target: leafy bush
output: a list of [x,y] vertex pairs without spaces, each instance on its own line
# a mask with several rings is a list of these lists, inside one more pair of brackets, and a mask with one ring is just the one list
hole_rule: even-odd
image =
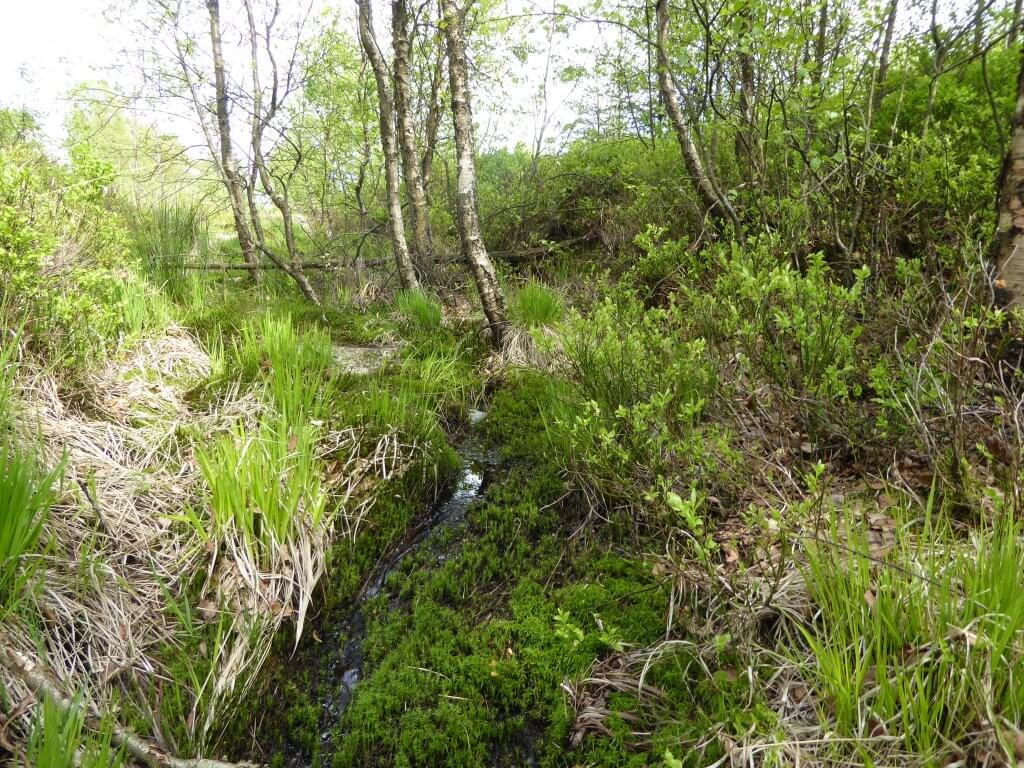
[[[778,251],[778,243],[766,236],[744,248],[734,244],[684,261],[673,306],[681,326],[708,339],[712,346],[729,353],[742,352],[743,369],[754,381],[770,384],[772,396],[799,420],[799,428],[816,434],[838,434],[848,437],[857,433],[857,427],[847,423],[866,386],[871,356],[860,340],[864,332],[865,296],[871,271],[866,267],[855,270],[847,284],[839,280],[820,253],[807,255],[802,271]],[[651,247],[656,253],[674,247],[670,244]]]
[[695,482],[715,484],[723,477],[729,464],[728,436],[717,428],[701,426],[704,411],[717,395],[717,364],[703,339],[681,339],[678,308],[646,310],[632,293],[613,300],[609,298],[586,317],[573,316],[563,341],[569,380],[584,406],[571,417],[556,419],[549,427],[552,442],[565,446],[562,471],[595,502],[607,508],[624,507],[638,509],[651,505],[666,512],[666,498],[683,475]]
[[0,303],[27,328],[26,340],[42,358],[71,370],[83,368],[96,360],[103,350],[117,343],[127,331],[143,323],[138,312],[146,306],[135,302],[126,316],[126,301],[131,301],[123,286],[130,278],[127,235],[117,216],[105,208],[103,193],[105,176],[101,169],[89,169],[89,175],[80,177],[50,162],[39,149],[26,143],[0,150]]

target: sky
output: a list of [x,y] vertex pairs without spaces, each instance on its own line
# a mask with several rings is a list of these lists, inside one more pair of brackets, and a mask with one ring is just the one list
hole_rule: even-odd
[[[26,107],[40,119],[52,149],[60,152],[70,88],[84,81],[104,79],[132,90],[138,85],[121,52],[145,43],[131,39],[127,26],[113,22],[112,7],[127,7],[131,0],[0,0],[0,107]],[[475,118],[478,124],[478,143],[486,147],[532,144],[542,122],[547,139],[557,138],[560,127],[574,120],[572,87],[559,82],[555,72],[549,74],[547,120],[541,120],[535,98],[545,70],[545,53],[532,55],[516,72],[519,82],[476,82]],[[577,64],[588,61],[583,51],[607,34],[593,25],[581,25],[556,42],[556,54]],[[202,144],[199,133],[187,119],[169,121],[167,114],[139,115],[142,120],[158,124],[163,131],[177,134],[186,146]],[[508,14],[529,13],[552,8],[550,0],[508,0]],[[391,37],[384,28],[389,11],[386,0],[375,0],[378,37],[384,47]],[[315,9],[338,7],[352,11],[353,0],[312,0]],[[972,0],[941,0],[943,16],[954,8],[967,9]],[[919,10],[901,14],[902,23],[912,25]],[[223,2],[225,11],[235,3]],[[544,47],[544,38],[533,41]]]
[[63,121],[67,110],[64,96],[78,82],[107,76],[111,67],[117,64],[117,54],[125,42],[118,39],[118,29],[103,18],[110,0],[35,0],[31,2],[16,0],[0,0],[3,22],[0,32],[0,105],[27,107],[41,119],[47,135],[56,140],[63,131]]
[[[67,94],[77,83],[102,79],[131,87],[131,68],[124,66],[122,50],[136,46],[125,27],[114,22],[110,9],[117,0],[0,0],[3,22],[0,26],[0,107],[26,107],[39,118],[51,148],[60,152],[68,106]],[[522,82],[515,85],[503,84],[508,91],[488,104],[481,98],[476,114],[481,141],[508,146],[533,142],[539,121],[531,114],[534,110],[533,98],[544,71],[544,57],[534,57],[521,68]],[[549,81],[549,114],[545,134],[548,138],[557,133],[557,126],[574,118],[568,108],[569,90],[557,82],[553,72]],[[198,132],[189,137],[186,122],[175,122],[170,132],[177,133],[186,146],[198,144]],[[338,0],[314,0],[319,5],[350,6]],[[385,5],[376,14],[377,27],[381,27],[387,10]],[[166,116],[152,116],[166,130]],[[384,45],[389,36],[380,28],[379,37]],[[478,84],[479,88],[491,91],[490,84]]]

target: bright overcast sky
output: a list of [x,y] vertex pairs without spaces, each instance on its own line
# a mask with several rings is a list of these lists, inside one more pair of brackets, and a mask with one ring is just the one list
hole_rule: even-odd
[[0,0],[3,9],[0,27],[0,106],[26,107],[39,116],[51,138],[59,138],[66,110],[63,96],[78,82],[107,76],[106,70],[117,63],[117,53],[124,45],[117,35],[118,29],[104,19],[103,12],[111,0]]
[[[119,52],[139,43],[128,39],[128,32],[108,19],[108,10],[116,0],[0,0],[0,107],[25,107],[39,117],[52,146],[58,148],[63,137],[63,124],[68,109],[66,95],[75,85],[84,81],[103,79],[124,84],[131,75],[119,69]],[[539,83],[522,83],[514,89],[520,93],[507,94],[497,100],[498,110],[481,103],[477,116],[481,125],[481,140],[496,139],[501,145],[533,141],[536,119],[523,119],[524,114],[533,111],[530,95]],[[549,86],[562,93],[553,96],[549,111],[564,112],[565,87],[552,81]],[[532,81],[534,73],[543,72],[543,61],[530,61],[521,70]],[[379,27],[387,5],[378,2],[377,22]],[[317,4],[339,6],[342,0],[317,0]],[[554,114],[552,123],[556,124],[571,116]],[[182,137],[186,144],[193,144],[196,137]],[[493,134],[496,129],[505,135],[499,137]],[[553,130],[549,124],[546,135],[550,136]],[[387,41],[388,35],[382,35],[382,43]]]

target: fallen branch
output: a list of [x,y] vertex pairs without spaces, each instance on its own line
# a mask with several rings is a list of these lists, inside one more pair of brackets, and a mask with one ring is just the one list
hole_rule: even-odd
[[[263,262],[255,264],[249,264],[244,262],[234,263],[190,264],[182,265],[182,269],[189,270],[214,271],[229,271],[236,270],[249,271],[281,268],[278,264],[271,262]],[[305,270],[326,270],[355,269],[354,265],[335,262],[302,262],[300,266]],[[389,264],[391,260],[381,259],[364,262],[363,267],[375,267]]]
[[[251,264],[243,262],[237,263],[220,263],[188,265],[182,265],[185,270],[193,270],[224,271],[237,270],[250,271],[281,268],[273,262]],[[300,265],[302,269],[317,270],[333,270],[346,266],[336,262],[302,262]]]
[[[169,755],[157,746],[120,725],[115,725],[112,734],[112,743],[123,748],[133,759],[149,768],[260,768],[257,763],[231,763],[201,758],[185,759]],[[13,648],[4,638],[0,638],[0,663],[24,682],[38,698],[48,697],[62,710],[70,710],[75,705],[57,681],[53,679],[47,671],[24,654]],[[99,730],[104,719],[91,706],[86,719],[91,728]]]

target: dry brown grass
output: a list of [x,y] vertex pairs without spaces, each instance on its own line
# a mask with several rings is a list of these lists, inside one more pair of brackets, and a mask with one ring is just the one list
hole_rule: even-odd
[[[187,435],[212,436],[239,422],[253,426],[264,407],[252,393],[232,391],[211,407],[197,409],[185,394],[210,373],[210,359],[200,344],[186,331],[172,326],[157,337],[146,339],[112,360],[91,377],[80,407],[71,407],[62,400],[58,383],[48,372],[23,363],[17,374],[20,440],[39,442],[49,463],[65,460],[67,469],[58,503],[52,510],[43,532],[42,560],[26,612],[38,617],[37,627],[13,614],[2,622],[5,642],[47,671],[64,690],[82,692],[90,709],[112,712],[125,696],[154,712],[154,697],[168,683],[186,689],[193,706],[188,716],[189,745],[167,744],[156,726],[150,735],[164,747],[203,753],[213,749],[228,710],[243,697],[270,650],[274,634],[287,624],[294,624],[297,641],[334,534],[355,537],[372,503],[376,478],[402,471],[413,448],[385,435],[368,455],[355,429],[324,434],[317,448],[326,471],[325,488],[337,513],[320,525],[300,524],[298,537],[277,547],[263,567],[229,530],[220,541],[205,541],[181,516],[189,506],[201,519],[209,516],[206,488]],[[164,664],[166,650],[182,643],[184,635],[214,622],[221,628],[219,644],[201,646],[210,672],[199,682],[173,679]],[[0,681],[16,704],[13,721],[1,730],[6,739],[20,739],[31,717],[33,693],[14,671],[0,667]],[[184,627],[174,606],[191,602],[197,575],[202,581],[199,600],[192,608],[194,627]]]

